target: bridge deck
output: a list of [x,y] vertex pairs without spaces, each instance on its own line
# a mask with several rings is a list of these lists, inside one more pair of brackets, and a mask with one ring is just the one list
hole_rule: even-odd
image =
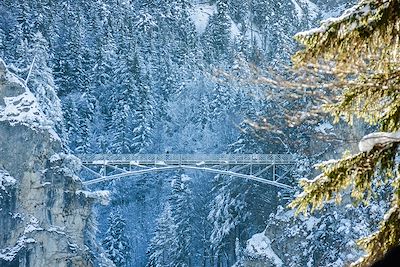
[[82,154],[78,156],[84,164],[91,165],[111,164],[132,165],[194,165],[198,166],[207,165],[214,165],[233,164],[237,165],[258,164],[273,164],[277,165],[282,164],[286,165],[289,164],[295,164],[294,156],[287,154],[135,154]]

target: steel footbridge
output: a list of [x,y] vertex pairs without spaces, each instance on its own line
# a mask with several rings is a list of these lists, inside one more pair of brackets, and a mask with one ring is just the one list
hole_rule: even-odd
[[103,182],[145,174],[178,170],[187,170],[208,172],[215,174],[231,176],[255,181],[284,189],[289,189],[293,188],[287,183],[290,179],[290,174],[295,167],[296,162],[294,156],[287,154],[81,154],[76,156],[81,159],[84,169],[93,179],[87,180],[82,183],[87,186]]

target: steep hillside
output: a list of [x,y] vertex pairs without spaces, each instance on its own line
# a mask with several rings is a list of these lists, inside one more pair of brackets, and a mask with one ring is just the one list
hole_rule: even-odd
[[0,262],[0,266],[92,266],[96,259],[89,250],[90,242],[87,236],[91,233],[92,207],[97,195],[93,193],[89,194],[82,190],[82,183],[77,175],[80,164],[78,159],[65,153],[58,136],[53,129],[51,123],[40,109],[37,100],[24,84],[23,80],[10,73],[6,68],[4,63],[0,58],[0,211]]

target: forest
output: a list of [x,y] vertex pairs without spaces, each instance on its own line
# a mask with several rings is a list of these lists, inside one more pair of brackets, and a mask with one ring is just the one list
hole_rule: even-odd
[[[18,77],[35,97],[38,106],[59,138],[63,153],[74,155],[172,155],[290,155],[296,164],[276,170],[290,190],[226,174],[214,174],[193,169],[181,169],[146,174],[103,182],[81,190],[89,199],[94,191],[109,193],[109,205],[95,204],[90,211],[90,226],[85,227],[84,246],[90,256],[90,266],[170,267],[201,266],[207,267],[304,266],[369,266],[394,247],[400,245],[399,171],[400,115],[400,2],[395,0],[141,0],[1,0],[0,5],[0,56],[9,72]],[[0,266],[31,266],[21,256],[15,265],[5,233],[0,242]],[[12,173],[0,159],[0,212],[8,205],[7,188]],[[91,173],[83,168],[76,173],[83,182],[91,179]],[[4,121],[2,95],[0,89],[0,122]],[[51,157],[45,169],[60,158]],[[0,140],[9,138],[0,129]],[[39,230],[40,217],[33,225]],[[1,223],[10,224],[5,218]]]

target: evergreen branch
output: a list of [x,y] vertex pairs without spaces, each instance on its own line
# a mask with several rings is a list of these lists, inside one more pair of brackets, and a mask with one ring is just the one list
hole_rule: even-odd
[[[375,48],[382,49],[381,59],[389,57],[394,54],[385,52],[394,51],[392,48],[398,46],[397,37],[400,30],[396,26],[399,20],[398,10],[400,4],[398,0],[389,0],[383,1],[365,0],[346,12],[342,17],[323,22],[320,28],[312,31],[297,34],[296,39],[305,45],[305,49],[297,53],[293,58],[295,65],[303,65],[310,62],[318,62],[319,60],[334,61],[338,64],[342,63],[345,65],[361,61],[368,57]],[[373,60],[372,64],[378,65],[382,62]]]
[[383,146],[375,146],[373,150],[352,156],[348,156],[338,161],[328,161],[317,166],[324,172],[313,180],[302,179],[300,182],[303,192],[294,199],[289,205],[290,208],[297,209],[296,213],[302,213],[307,214],[311,206],[311,212],[322,208],[325,203],[334,199],[338,202],[341,202],[341,193],[347,188],[352,187],[351,196],[358,202],[362,200],[367,201],[372,195],[371,187],[373,178],[378,177],[376,170],[380,169],[381,175],[390,175],[393,166],[393,162],[397,149],[398,144],[390,144]]
[[352,264],[352,267],[357,267],[368,266],[383,257],[386,252],[389,251],[396,246],[400,245],[400,230],[398,227],[400,224],[400,177],[397,177],[393,184],[394,190],[395,188],[394,196],[391,203],[391,208],[385,213],[384,219],[379,228],[378,231],[369,236],[358,241],[359,246],[363,248],[367,253],[367,254],[356,262]]

